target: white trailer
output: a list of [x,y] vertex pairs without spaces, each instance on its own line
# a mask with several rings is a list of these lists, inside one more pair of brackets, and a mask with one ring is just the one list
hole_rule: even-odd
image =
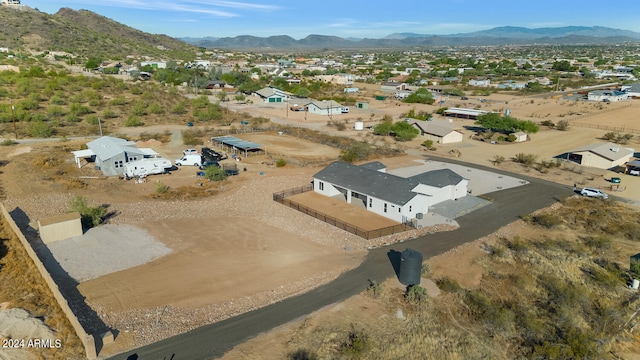
[[149,175],[165,173],[171,169],[173,165],[170,160],[163,158],[158,157],[156,158],[145,158],[127,163],[124,166],[124,175],[125,179],[129,179],[137,177],[145,177]]

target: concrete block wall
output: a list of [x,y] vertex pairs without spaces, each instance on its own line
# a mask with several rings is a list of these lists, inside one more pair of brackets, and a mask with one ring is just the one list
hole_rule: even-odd
[[77,317],[73,312],[67,302],[57,285],[19,228],[2,203],[0,203],[0,207],[1,213],[16,235],[48,286],[52,292],[61,309],[72,325],[77,335],[84,345],[87,359],[92,360],[97,359],[97,352],[94,338],[84,330]]

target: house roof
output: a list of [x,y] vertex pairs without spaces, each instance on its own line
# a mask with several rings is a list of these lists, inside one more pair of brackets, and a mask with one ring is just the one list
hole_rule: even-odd
[[326,109],[333,108],[342,107],[342,105],[333,100],[325,101],[327,100],[319,101],[315,101],[315,100],[306,104],[306,106],[312,105],[320,109]]
[[416,175],[408,178],[404,178],[391,174],[379,171],[363,166],[359,166],[342,162],[334,162],[314,175],[313,178],[320,180],[366,195],[375,197],[393,204],[404,205],[417,195],[413,190],[418,185],[422,184],[441,188],[450,185],[456,184],[464,179],[449,169],[444,169],[432,171]]
[[452,132],[456,131],[453,127],[453,125],[447,122],[435,121],[426,121],[415,119],[410,119],[409,125],[410,124],[419,128],[422,132],[440,137],[444,137]]
[[106,136],[104,136],[87,143],[87,147],[95,153],[97,157],[103,160],[106,160],[125,152],[132,154],[144,155],[145,153],[136,147],[136,143],[128,140]]
[[590,152],[602,157],[608,160],[612,161],[616,161],[626,157],[632,156],[635,150],[628,148],[624,148],[617,144],[608,142],[606,143],[597,143],[591,144],[569,151],[569,153]]
[[384,169],[386,169],[386,165],[378,161],[375,161],[363,164],[362,164],[359,166],[374,170],[378,171]]
[[244,150],[249,150],[260,149],[262,145],[260,144],[244,140],[231,136],[222,136],[218,137],[211,138],[226,145],[235,147],[236,148]]

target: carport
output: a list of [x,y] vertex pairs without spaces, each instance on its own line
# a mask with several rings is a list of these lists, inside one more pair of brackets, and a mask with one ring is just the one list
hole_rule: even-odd
[[228,152],[235,154],[239,151],[243,152],[245,157],[249,156],[249,152],[259,153],[264,150],[262,149],[262,145],[253,142],[247,141],[231,136],[221,136],[217,137],[211,137],[211,143],[218,146],[222,149]]

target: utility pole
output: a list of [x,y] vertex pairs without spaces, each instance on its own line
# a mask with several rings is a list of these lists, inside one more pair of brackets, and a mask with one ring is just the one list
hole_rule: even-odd
[[99,116],[98,117],[98,122],[99,126],[100,136],[103,136],[103,133],[101,125],[101,120]]
[[17,127],[16,125],[14,111],[15,111],[15,107],[12,103],[12,99],[10,102],[12,118],[13,126],[14,128],[15,138],[18,139]]

